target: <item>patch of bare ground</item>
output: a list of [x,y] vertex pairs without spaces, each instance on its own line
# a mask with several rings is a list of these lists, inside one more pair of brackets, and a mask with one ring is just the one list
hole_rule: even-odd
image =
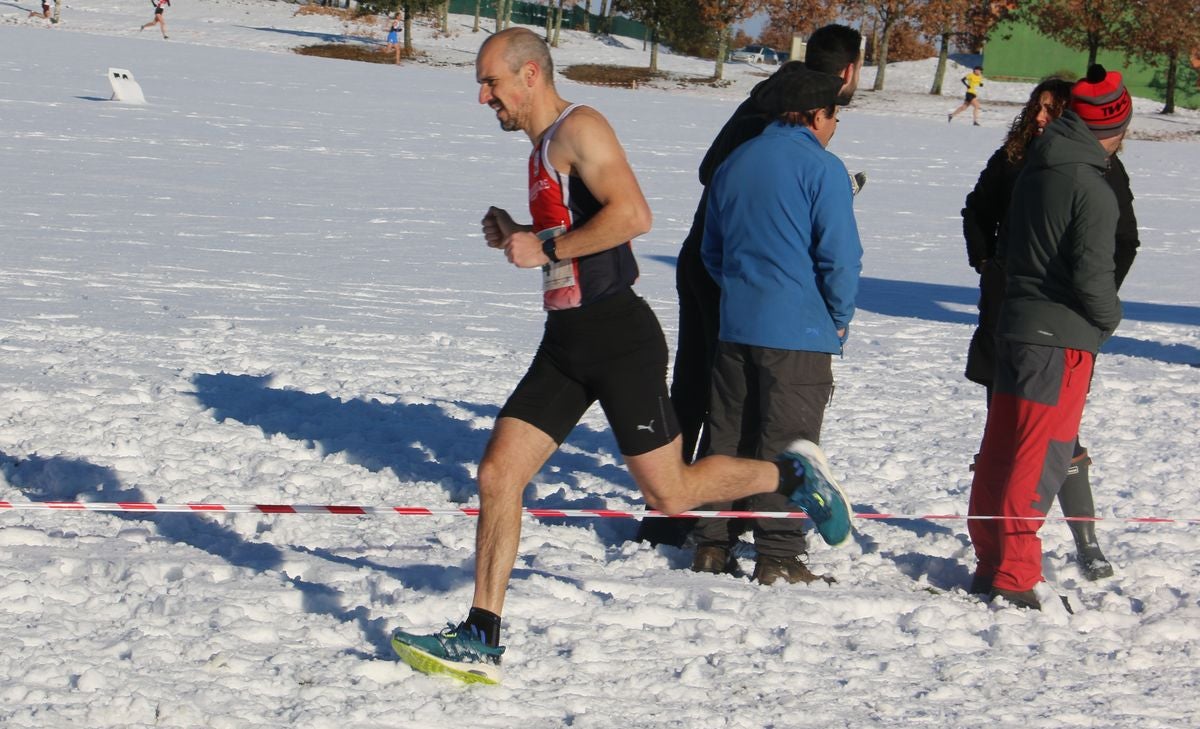
[[1139,130],[1135,126],[1130,128],[1126,138],[1134,140],[1149,141],[1191,142],[1200,141],[1200,130],[1156,131]]
[[[395,51],[389,51],[381,46],[370,46],[359,43],[329,43],[297,47],[293,50],[299,54],[304,55],[374,63],[393,64],[397,63],[397,56]],[[403,60],[411,57],[401,48],[399,59]]]
[[596,85],[636,88],[640,86],[648,86],[656,88],[678,88],[692,86],[702,86],[723,87],[728,86],[731,82],[710,77],[666,72],[652,72],[646,67],[633,67],[596,64],[584,64],[565,67],[560,72],[564,77],[575,82]]
[[372,14],[356,9],[349,9],[312,5],[301,5],[293,15],[320,15],[338,18],[345,21],[359,21],[364,17]]

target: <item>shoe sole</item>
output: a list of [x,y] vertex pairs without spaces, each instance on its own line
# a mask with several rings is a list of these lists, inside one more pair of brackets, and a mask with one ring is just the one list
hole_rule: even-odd
[[478,683],[488,685],[498,685],[501,677],[500,669],[496,667],[483,667],[468,669],[457,667],[462,664],[451,664],[415,647],[399,641],[395,637],[390,641],[393,649],[401,660],[415,670],[430,675],[446,675],[468,684]]
[[832,476],[830,465],[822,450],[816,444],[806,440],[798,440],[789,445],[786,452],[799,454],[818,464],[824,473],[826,482],[835,490],[847,508],[848,528],[845,536],[837,542],[828,542],[822,533],[822,538],[829,546],[838,547],[848,542],[853,531],[852,514],[849,501],[839,484]]

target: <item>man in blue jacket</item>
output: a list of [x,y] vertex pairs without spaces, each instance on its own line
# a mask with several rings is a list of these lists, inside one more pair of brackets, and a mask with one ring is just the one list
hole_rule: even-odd
[[[863,252],[852,208],[852,188],[843,162],[825,149],[836,130],[840,77],[802,68],[781,78],[763,94],[762,105],[773,121],[759,136],[742,144],[717,170],[710,185],[701,254],[705,265],[721,290],[719,344],[714,366],[710,421],[712,453],[770,459],[799,437],[818,443],[824,411],[833,391],[832,354],[841,353],[854,312]],[[762,584],[808,582],[818,579],[804,564],[804,535],[789,519],[758,519],[754,530],[757,559],[753,578]],[[697,559],[710,557],[714,565],[729,557],[728,521],[714,520],[697,526]],[[739,510],[789,511],[785,501],[769,495],[748,497],[732,505]],[[730,508],[718,503],[708,508]]]

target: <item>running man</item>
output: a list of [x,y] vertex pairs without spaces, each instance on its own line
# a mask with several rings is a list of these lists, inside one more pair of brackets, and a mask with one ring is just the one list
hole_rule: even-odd
[[477,474],[480,497],[473,604],[464,622],[430,636],[395,630],[391,641],[400,658],[422,672],[449,674],[468,682],[496,683],[500,680],[501,616],[521,532],[522,491],[594,401],[600,400],[628,468],[650,507],[672,515],[708,502],[777,491],[790,496],[791,504],[809,513],[825,541],[836,546],[850,537],[849,507],[817,446],[803,440],[792,444],[776,463],[718,455],[684,465],[679,429],[666,388],[667,350],[664,335],[650,307],[631,289],[638,272],[630,241],[650,229],[652,215],[613,129],[599,111],[564,100],[555,88],[549,47],[530,29],[510,28],[485,40],[476,59],[479,102],[491,108],[505,131],[523,131],[533,144],[528,166],[532,224],[517,224],[506,210],[490,207],[482,221],[486,242],[519,268],[542,268],[544,308],[548,311],[543,339],[528,371],[499,414]]

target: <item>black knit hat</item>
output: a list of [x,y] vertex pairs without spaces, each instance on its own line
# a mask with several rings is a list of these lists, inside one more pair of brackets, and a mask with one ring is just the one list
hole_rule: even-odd
[[790,112],[806,111],[830,107],[836,103],[837,95],[843,85],[841,77],[804,68],[800,68],[790,73],[777,74],[764,83],[764,87],[758,98],[759,105],[768,115],[775,117]]

